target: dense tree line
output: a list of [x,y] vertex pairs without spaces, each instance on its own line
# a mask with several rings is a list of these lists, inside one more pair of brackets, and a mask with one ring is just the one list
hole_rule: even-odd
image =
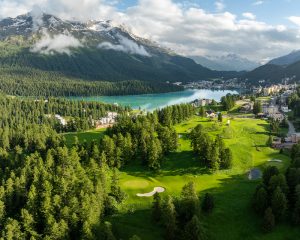
[[[58,132],[71,131],[79,131],[93,128],[95,124],[94,120],[96,120],[106,115],[108,111],[116,111],[121,113],[128,109],[112,105],[94,102],[72,101],[61,99],[36,100],[32,99],[22,99],[4,96],[0,95],[0,147],[7,149],[12,149],[17,146],[25,147],[27,149],[38,150],[43,147],[42,144],[43,140],[48,136],[55,136],[53,129]],[[60,121],[55,117],[56,114],[70,118],[66,126],[62,125]]]
[[221,169],[227,169],[231,167],[232,161],[232,154],[230,149],[225,147],[224,141],[221,136],[217,136],[216,140],[211,139],[211,138],[202,125],[198,125],[192,130],[190,134],[191,144],[194,152],[198,157],[203,165],[207,166],[209,168],[214,171]]
[[128,95],[152,93],[160,93],[183,90],[182,88],[174,85],[161,82],[147,82],[132,80],[112,82],[102,81],[91,81],[65,76],[57,72],[47,72],[20,67],[16,67],[12,68],[0,68],[0,91],[6,94],[17,96],[61,97],[82,96],[98,96]]
[[43,147],[34,151],[18,146],[8,152],[4,149],[0,148],[0,178],[1,182],[0,191],[0,239],[97,239],[114,239],[109,223],[104,223],[104,217],[117,211],[118,205],[125,197],[119,186],[117,172],[108,167],[108,163],[105,157],[101,155],[94,145],[76,144],[70,149],[67,148],[61,136],[53,133],[43,139],[38,140]]
[[161,124],[165,126],[170,126],[181,122],[188,119],[189,118],[193,115],[195,114],[195,108],[190,104],[181,104],[179,105],[175,105],[166,107],[156,111],[157,115],[158,115],[158,119]]
[[230,94],[226,94],[228,95],[222,97],[221,99],[221,103],[223,106],[224,110],[228,111],[228,110],[232,109],[235,105],[236,100],[240,99],[239,98],[239,95],[233,95],[229,93]]
[[288,99],[288,104],[289,108],[293,110],[294,117],[299,117],[300,115],[300,88],[297,88],[297,91],[291,95]]
[[[0,239],[115,239],[111,224],[105,221],[105,217],[117,212],[119,206],[126,197],[119,185],[118,168],[136,158],[153,170],[159,169],[163,156],[177,149],[178,136],[172,125],[186,119],[194,114],[195,110],[187,104],[162,109],[146,115],[128,116],[124,108],[98,103],[92,103],[59,99],[35,100],[0,96],[0,225]],[[94,141],[89,144],[75,142],[72,147],[68,148],[63,137],[55,131],[58,123],[56,119],[49,116],[56,114],[77,118],[81,121],[85,119],[96,118],[106,115],[106,111],[118,111],[121,115],[117,122],[99,142]],[[187,229],[191,229],[198,224],[198,220],[190,214],[187,218]],[[205,210],[211,208],[208,200],[205,206]],[[136,235],[132,239],[139,239]]]
[[261,101],[257,100],[259,101],[255,101],[253,107],[253,113],[256,115],[260,113],[262,113],[262,106]]
[[108,136],[103,137],[102,142],[103,150],[110,165],[110,166],[119,167],[124,165],[133,159],[139,159],[142,164],[154,170],[160,169],[163,157],[169,153],[177,149],[178,145],[178,136],[173,126],[173,124],[183,121],[195,113],[195,109],[188,104],[182,104],[155,111],[146,115],[140,115],[135,117],[131,117],[126,115],[120,116],[117,124],[107,130]]
[[293,226],[300,226],[300,144],[293,146],[291,153],[292,163],[285,174],[280,173],[278,169],[274,166],[270,166],[265,169],[263,173],[262,183],[257,186],[253,199],[253,207],[256,212],[263,217],[262,229],[266,232],[272,231],[277,223],[285,222],[287,219]]
[[195,189],[195,184],[192,182],[190,182],[182,188],[181,194],[179,198],[175,198],[168,196],[162,199],[159,194],[155,194],[154,197],[152,209],[152,218],[154,222],[163,226],[165,231],[164,236],[165,239],[174,240],[198,240],[207,239],[207,234],[203,226],[202,219],[204,214],[210,213],[214,207],[214,200],[212,195],[207,193],[201,203]]

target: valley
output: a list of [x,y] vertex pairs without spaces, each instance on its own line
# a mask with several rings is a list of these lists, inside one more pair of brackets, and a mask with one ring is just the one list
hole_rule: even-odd
[[[285,9],[272,9],[270,1],[255,1],[232,4],[226,0],[198,4],[188,1],[161,0],[117,1],[67,1],[63,0],[38,2],[9,0],[0,1],[0,240],[177,240],[295,240],[300,238],[300,50],[299,37],[299,18],[290,10],[290,16],[281,16]],[[285,6],[295,4],[294,1],[284,1]],[[278,16],[270,23],[275,12]],[[279,25],[280,16],[284,22]]]

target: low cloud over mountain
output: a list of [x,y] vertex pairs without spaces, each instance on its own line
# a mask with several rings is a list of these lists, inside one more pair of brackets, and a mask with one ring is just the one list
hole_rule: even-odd
[[[17,0],[1,0],[0,17],[14,16],[31,10],[36,6],[40,7],[44,12],[48,12],[56,15],[64,19],[89,20],[87,19],[105,20],[109,19],[119,23],[123,23],[130,28],[132,32],[140,36],[154,40],[165,46],[173,49],[177,52],[186,55],[200,56],[209,55],[224,55],[228,53],[234,53],[240,55],[253,61],[260,62],[264,59],[271,59],[294,49],[300,49],[298,17],[296,16],[291,17],[286,16],[285,20],[290,19],[291,25],[286,24],[272,24],[259,20],[259,17],[249,11],[239,14],[235,14],[231,12],[226,1],[216,1],[223,4],[223,8],[219,3],[218,11],[212,11],[204,10],[201,5],[176,2],[173,0],[139,0],[136,4],[124,7],[121,11],[116,5],[119,1],[96,0],[91,1],[75,0],[46,0],[42,1],[32,0],[27,1]],[[263,1],[257,1],[254,7],[259,7],[264,6]],[[119,45],[114,47],[120,49]]]
[[119,41],[119,44],[113,44],[109,42],[103,42],[98,45],[98,48],[103,49],[119,51],[131,54],[135,54],[143,56],[147,56],[147,57],[151,56],[145,49],[143,46],[139,45],[133,41],[119,34],[118,33],[116,37],[117,37]]

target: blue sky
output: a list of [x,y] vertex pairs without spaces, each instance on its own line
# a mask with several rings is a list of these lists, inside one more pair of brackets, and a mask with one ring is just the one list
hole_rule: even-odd
[[91,20],[112,20],[114,24],[127,26],[132,33],[156,42],[165,47],[173,49],[177,53],[189,56],[195,55],[200,56],[221,56],[229,54],[236,54],[249,59],[260,62],[289,53],[291,51],[300,49],[300,0],[186,0],[182,1],[176,0],[0,0],[0,18],[11,17],[26,13],[34,9],[39,9],[43,12],[51,13],[63,19],[73,19],[84,21]]
[[[250,12],[256,15],[259,21],[263,21],[270,24],[283,24],[293,26],[293,24],[286,18],[292,15],[300,15],[300,0],[266,0],[262,1],[248,0],[224,0],[218,2],[222,2],[225,6],[224,11],[228,11],[241,17],[244,12]],[[205,10],[212,13],[216,11],[215,1],[211,0],[193,0],[183,1],[177,0],[176,2],[181,4],[185,3],[186,5],[190,4],[191,6],[196,5]],[[136,0],[120,0],[116,7],[123,11],[130,7],[137,5],[138,1]]]

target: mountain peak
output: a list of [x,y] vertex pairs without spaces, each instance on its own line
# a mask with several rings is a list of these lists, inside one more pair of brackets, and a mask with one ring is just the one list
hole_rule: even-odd
[[290,53],[284,56],[279,57],[274,59],[268,62],[270,63],[267,64],[272,64],[282,66],[286,66],[297,62],[300,61],[300,50],[295,50]]

